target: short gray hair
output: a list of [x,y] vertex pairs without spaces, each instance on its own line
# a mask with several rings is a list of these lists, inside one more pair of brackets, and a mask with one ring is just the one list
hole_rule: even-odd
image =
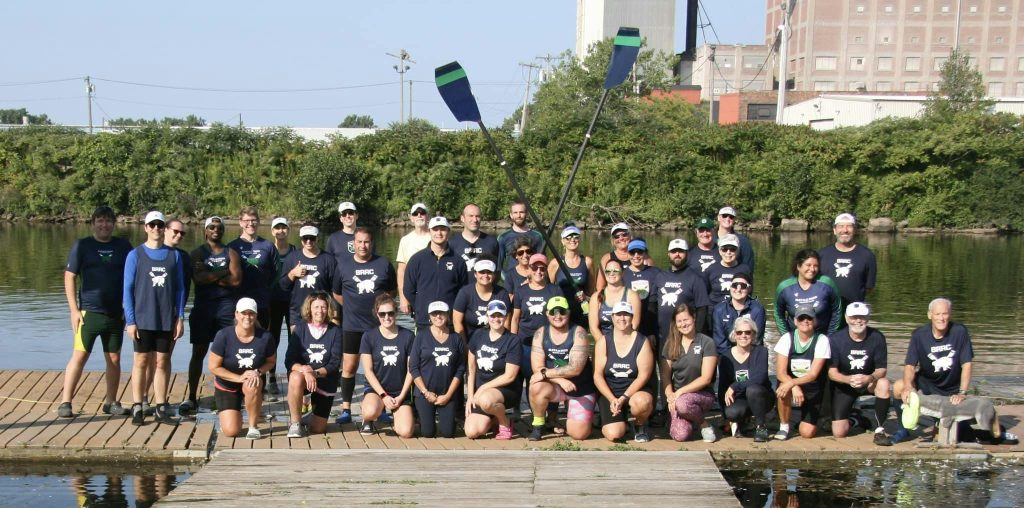
[[737,318],[734,322],[732,328],[729,333],[729,340],[734,343],[736,342],[735,337],[736,328],[740,323],[746,324],[753,330],[752,343],[757,343],[756,339],[760,332],[758,325],[750,316],[746,315]]
[[943,297],[939,297],[934,299],[929,303],[928,308],[928,313],[932,313],[936,305],[943,303],[948,307],[951,312],[953,303],[948,299]]

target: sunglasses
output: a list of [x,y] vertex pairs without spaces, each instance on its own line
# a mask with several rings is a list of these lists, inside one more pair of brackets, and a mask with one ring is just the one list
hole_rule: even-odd
[[147,225],[147,226],[155,229],[163,229],[165,228],[165,224],[161,222],[152,222],[148,224]]
[[629,233],[622,232],[618,232],[612,235],[614,239],[619,239],[626,238],[630,236]]
[[302,242],[310,242],[310,241],[314,242],[318,239],[317,238],[316,236],[303,236],[301,239]]
[[346,210],[342,212],[339,214],[342,216],[353,216],[357,213],[354,211],[350,210]]
[[736,335],[753,335],[753,331],[751,330],[737,330],[733,333]]
[[606,269],[604,270],[605,274],[610,274],[608,275],[615,274],[619,274],[623,271],[622,270],[616,269]]
[[736,218],[732,215],[720,215],[719,217],[723,219],[733,219]]
[[639,249],[636,249],[628,251],[630,255],[642,255],[646,253],[646,251],[644,250]]
[[220,230],[224,228],[223,224],[210,224],[212,225],[206,227],[206,230],[214,231],[215,230]]
[[548,311],[548,315],[553,316],[564,316],[568,314],[568,309],[560,308],[556,308]]
[[532,255],[534,252],[531,250],[517,250],[515,254],[516,257],[520,257],[526,255]]
[[417,210],[410,214],[413,216],[424,216],[428,213],[426,211],[422,210]]
[[796,317],[796,321],[800,322],[805,321],[813,321],[815,317],[810,316],[802,315]]
[[739,250],[735,247],[731,246],[723,246],[719,248],[720,251],[727,252],[736,252]]
[[731,288],[741,290],[745,290],[749,288],[750,286],[749,284],[742,282],[736,282],[731,284]]
[[699,233],[710,233],[712,229],[708,228],[698,228],[697,231]]
[[534,265],[530,267],[531,271],[538,272],[544,271],[547,268],[543,265]]
[[395,317],[396,313],[395,311],[380,311],[376,313],[379,318],[391,318]]
[[567,236],[563,239],[571,241],[574,240],[578,241],[580,239],[580,235],[576,234],[571,234]]
[[186,234],[186,232],[182,230],[174,229],[169,230],[175,235],[184,237]]

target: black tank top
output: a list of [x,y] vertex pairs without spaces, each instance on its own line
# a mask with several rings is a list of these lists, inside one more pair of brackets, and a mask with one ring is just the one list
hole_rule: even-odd
[[[545,356],[545,368],[555,368],[567,365],[569,360],[569,353],[575,344],[577,325],[571,325],[568,331],[568,337],[566,341],[559,345],[554,344],[550,334],[551,326],[544,326],[543,349]],[[577,388],[573,391],[566,394],[572,397],[584,396],[595,393],[596,389],[593,382],[593,361],[588,357],[584,367],[580,374],[569,379]]]
[[614,395],[619,398],[638,376],[638,365],[637,358],[646,340],[643,336],[638,333],[634,332],[634,341],[632,346],[625,356],[618,356],[613,339],[613,333],[606,334],[605,339],[607,355],[604,371],[605,380]]

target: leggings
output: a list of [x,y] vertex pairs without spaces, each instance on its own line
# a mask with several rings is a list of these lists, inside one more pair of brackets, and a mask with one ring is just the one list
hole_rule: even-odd
[[739,423],[752,415],[756,423],[762,426],[766,424],[766,415],[772,409],[775,398],[774,392],[767,388],[761,385],[748,385],[742,397],[737,397],[732,405],[724,407],[724,416],[726,420]]
[[704,422],[705,414],[710,410],[714,403],[714,396],[704,391],[684,394],[677,398],[673,409],[670,413],[670,423],[669,432],[671,437],[677,441],[685,441],[689,439],[695,428],[699,428]]
[[[438,433],[441,437],[450,438],[454,437],[455,431],[455,420],[457,405],[452,400],[444,406],[437,406],[429,402],[421,396],[417,395],[414,399],[416,409],[420,422],[420,431],[421,437],[433,438]],[[435,426],[435,417],[439,421]]]

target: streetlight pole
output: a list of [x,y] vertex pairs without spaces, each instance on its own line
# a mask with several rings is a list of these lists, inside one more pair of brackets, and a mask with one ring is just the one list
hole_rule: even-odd
[[[404,79],[404,74],[411,68],[406,63],[407,61],[415,64],[416,62],[412,60],[408,52],[404,49],[400,49],[399,54],[385,53],[389,56],[399,59],[399,64],[392,66],[399,73],[400,79],[400,123],[404,123],[405,106],[404,93],[405,84]],[[411,114],[411,106],[410,108],[410,116]]]
[[786,87],[787,80],[788,42],[790,34],[790,19],[797,0],[784,0],[780,6],[783,12],[783,23],[779,28],[780,45],[779,52],[779,85],[777,101],[777,105],[776,124],[783,124],[785,103]]

